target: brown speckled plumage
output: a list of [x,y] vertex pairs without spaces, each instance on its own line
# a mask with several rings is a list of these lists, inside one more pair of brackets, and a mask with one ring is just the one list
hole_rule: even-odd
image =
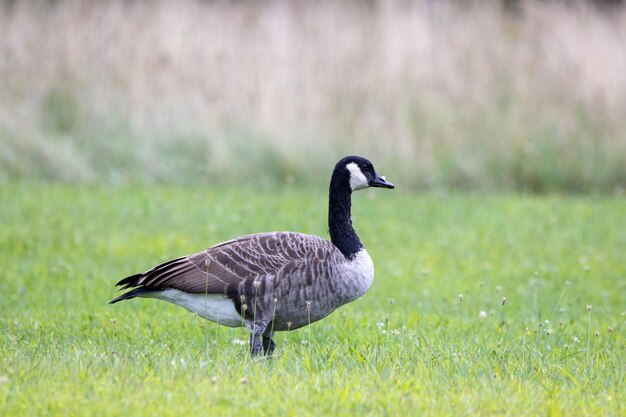
[[[274,321],[273,329],[278,331],[301,327],[311,322],[321,319],[338,307],[363,295],[370,285],[373,278],[373,267],[371,260],[360,263],[361,268],[352,265],[332,243],[317,236],[291,232],[273,232],[244,236],[222,243],[203,251],[167,262],[143,273],[129,277],[119,283],[123,288],[132,287],[154,290],[173,288],[187,293],[204,294],[222,294],[233,300],[239,313],[250,319]],[[243,310],[241,300],[247,306]],[[369,259],[364,250],[363,257]]]

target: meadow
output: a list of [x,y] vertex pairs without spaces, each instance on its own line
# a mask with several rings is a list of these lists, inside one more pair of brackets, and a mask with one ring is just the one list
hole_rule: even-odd
[[[289,416],[384,415],[626,416],[626,219],[626,48],[626,9],[599,10],[582,1],[560,2],[522,1],[516,13],[505,11],[498,2],[464,1],[320,1],[316,2],[134,1],[27,0],[0,4],[0,416],[171,416],[220,415]],[[178,307],[149,299],[110,305],[117,280],[164,261],[243,234],[276,230],[292,230],[326,236],[327,185],[332,163],[345,154],[365,155],[398,187],[394,191],[370,190],[354,195],[354,223],[376,266],[376,280],[367,295],[310,327],[277,335],[273,359],[249,357],[246,330],[217,327]]]
[[[294,230],[326,236],[326,190],[291,186],[271,188],[76,185],[12,182],[0,187],[0,266],[0,416],[242,415],[373,415],[620,416],[626,414],[626,358],[624,332],[626,321],[626,200],[615,196],[511,195],[407,192],[400,183],[395,191],[368,190],[354,195],[353,212],[355,226],[375,262],[377,274],[373,287],[364,297],[307,328],[278,335],[275,357],[250,359],[244,330],[216,327],[178,307],[152,300],[136,300],[110,306],[116,280],[161,261],[198,250],[237,235],[268,230]],[[390,167],[379,167],[393,180]]]

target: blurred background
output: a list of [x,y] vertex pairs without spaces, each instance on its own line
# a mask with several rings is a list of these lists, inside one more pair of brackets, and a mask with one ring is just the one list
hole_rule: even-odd
[[296,185],[326,185],[333,164],[344,154],[363,154],[404,189],[623,193],[626,186],[626,11],[621,1],[313,1],[27,1],[0,1],[0,181],[39,180],[78,183],[128,183]]

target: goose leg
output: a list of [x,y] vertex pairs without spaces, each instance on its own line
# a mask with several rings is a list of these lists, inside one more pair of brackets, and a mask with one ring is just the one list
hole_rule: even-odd
[[273,340],[273,334],[274,333],[266,335],[264,334],[262,338],[263,344],[263,351],[265,355],[270,356],[272,355],[274,350],[275,350],[275,344]]
[[256,356],[260,353],[263,346],[261,341],[261,337],[267,328],[268,322],[260,322],[256,322],[247,324],[250,331],[250,348],[252,356]]

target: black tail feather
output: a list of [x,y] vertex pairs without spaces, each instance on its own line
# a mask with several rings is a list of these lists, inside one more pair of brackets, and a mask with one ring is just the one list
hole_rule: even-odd
[[131,290],[119,296],[113,300],[108,303],[113,304],[121,301],[130,299],[147,294],[161,291],[161,289],[156,289],[143,287],[139,287]]
[[143,279],[151,277],[162,269],[171,265],[182,261],[186,261],[186,257],[180,257],[163,263],[156,266],[150,270],[142,273],[132,275],[121,280],[115,286],[122,286],[121,290],[128,289],[126,288],[136,287],[142,284]]
[[136,274],[125,278],[121,280],[117,283],[114,285],[119,286],[123,286],[123,287],[119,289],[122,290],[139,285],[138,280],[144,275],[142,274]]
[[158,265],[150,270],[146,271],[147,272],[132,275],[125,278],[116,283],[116,286],[120,286],[119,291],[123,291],[132,288],[133,289],[119,296],[109,303],[112,304],[147,294],[161,291],[164,289],[144,286],[145,285],[150,285],[150,279],[154,274],[158,274],[162,269],[178,263],[186,261],[187,257],[180,257]]

